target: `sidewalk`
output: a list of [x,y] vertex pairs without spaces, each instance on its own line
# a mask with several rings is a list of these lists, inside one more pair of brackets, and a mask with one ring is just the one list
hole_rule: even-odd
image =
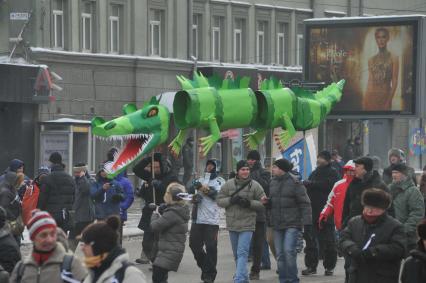
[[[138,228],[139,221],[141,216],[141,205],[142,201],[141,198],[136,197],[134,202],[128,211],[128,219],[125,223],[125,225],[123,228],[123,239],[129,239],[135,237],[140,237],[143,235],[143,231]],[[221,209],[221,214],[219,226],[221,230],[226,228],[225,213],[224,209]],[[29,245],[31,242],[28,233],[27,228],[23,233],[24,240],[22,241],[22,245]],[[191,220],[189,224],[191,224]]]

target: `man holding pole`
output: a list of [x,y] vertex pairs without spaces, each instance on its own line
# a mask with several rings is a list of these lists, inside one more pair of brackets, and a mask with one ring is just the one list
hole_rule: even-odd
[[143,159],[134,167],[133,172],[137,176],[145,181],[144,185],[136,192],[146,203],[142,209],[142,215],[138,227],[139,228],[144,231],[142,246],[141,257],[135,260],[137,263],[146,264],[153,260],[155,256],[153,252],[153,248],[155,240],[155,235],[150,229],[150,223],[152,214],[155,209],[164,202],[163,198],[168,185],[173,182],[179,182],[177,177],[172,173],[170,162],[162,158],[161,153],[155,153],[151,156]]

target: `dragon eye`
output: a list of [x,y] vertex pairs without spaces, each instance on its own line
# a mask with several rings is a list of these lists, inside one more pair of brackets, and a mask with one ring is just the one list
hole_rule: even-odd
[[158,114],[158,110],[157,108],[153,108],[148,112],[147,117],[152,117],[157,115]]

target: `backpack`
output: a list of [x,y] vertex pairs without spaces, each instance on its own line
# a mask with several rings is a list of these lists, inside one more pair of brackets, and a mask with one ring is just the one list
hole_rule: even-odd
[[[61,265],[61,279],[66,283],[80,283],[80,281],[76,280],[73,278],[71,268],[72,270],[72,263],[74,256],[72,255],[68,255],[68,254],[64,256],[63,261]],[[17,274],[16,283],[20,283],[24,274],[25,266],[21,260],[18,264],[17,270]]]
[[123,262],[122,266],[116,271],[112,280],[111,283],[122,283],[124,279],[125,275],[125,273],[126,269],[130,266],[134,266],[134,264],[130,262]]
[[38,185],[34,182],[32,182],[32,184],[26,187],[26,189],[23,196],[22,203],[22,216],[23,222],[26,226],[31,217],[31,212],[38,207],[37,206],[37,205],[39,197],[40,189]]

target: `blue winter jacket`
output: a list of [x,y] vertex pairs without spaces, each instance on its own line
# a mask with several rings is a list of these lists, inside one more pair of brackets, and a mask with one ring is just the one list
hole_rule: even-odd
[[123,222],[127,220],[127,210],[132,204],[134,200],[134,192],[133,187],[129,179],[124,176],[124,173],[120,173],[115,179],[121,186],[123,190],[124,195],[124,199],[120,202],[120,215],[121,219]]
[[[97,175],[96,180],[92,185],[90,191],[91,196],[95,203],[95,216],[97,220],[107,219],[106,218],[111,215],[120,215],[120,202],[124,199],[124,195],[122,187],[120,183],[115,180],[111,180],[103,178],[99,175]],[[107,191],[103,190],[103,185],[108,182],[112,185]]]

